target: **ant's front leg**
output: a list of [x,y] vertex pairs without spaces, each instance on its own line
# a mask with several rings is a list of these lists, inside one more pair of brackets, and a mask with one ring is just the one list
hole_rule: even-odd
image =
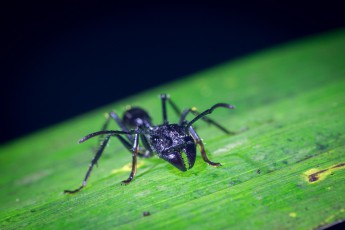
[[195,141],[200,147],[201,154],[204,161],[210,165],[217,167],[222,165],[219,163],[213,162],[208,159],[204,146],[202,141],[195,131],[192,126],[189,126],[189,131]]

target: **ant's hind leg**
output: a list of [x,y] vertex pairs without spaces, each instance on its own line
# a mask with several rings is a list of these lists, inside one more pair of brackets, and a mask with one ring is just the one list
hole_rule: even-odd
[[193,138],[200,147],[201,154],[204,161],[210,165],[213,166],[217,167],[222,165],[219,163],[213,162],[208,159],[204,146],[202,141],[195,131],[192,127],[191,125],[189,128],[189,131]]
[[[227,134],[233,135],[237,133],[230,131],[223,126],[221,125],[217,122],[212,119],[209,118],[205,116],[201,117],[201,119],[207,123],[215,126],[222,131]],[[182,125],[185,121],[186,123],[186,118],[189,113],[191,113],[195,116],[201,115],[200,114],[194,106],[193,108],[185,109],[182,113],[181,117],[180,118],[179,124],[181,124]]]
[[206,115],[210,114],[216,109],[221,107],[229,109],[233,109],[236,107],[230,104],[222,103],[217,103],[210,108],[197,115],[194,119],[186,124],[186,128],[187,128],[191,127],[193,123],[194,123],[200,119],[203,119]]

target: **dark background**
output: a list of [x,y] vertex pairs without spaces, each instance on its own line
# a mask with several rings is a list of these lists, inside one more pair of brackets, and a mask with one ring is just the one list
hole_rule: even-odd
[[0,51],[1,71],[1,132],[0,144],[18,137],[133,94],[213,66],[232,59],[285,42],[338,28],[344,27],[344,12],[342,7],[330,1],[316,2],[298,2],[278,3],[267,1],[259,3],[254,2],[219,3],[214,1],[183,4],[175,3],[170,5],[166,3],[146,4],[131,1],[112,4],[85,0],[81,2],[38,3],[11,1],[11,3],[1,7],[1,47]]

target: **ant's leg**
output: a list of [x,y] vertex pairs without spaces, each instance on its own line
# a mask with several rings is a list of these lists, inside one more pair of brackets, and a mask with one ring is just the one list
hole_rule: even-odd
[[131,172],[127,180],[122,181],[123,184],[129,184],[133,179],[136,173],[137,159],[136,159],[139,149],[139,135],[137,134],[135,134],[133,146],[132,153],[132,168]]
[[[138,152],[138,156],[145,158],[151,157],[153,155],[152,150],[148,150],[145,148],[141,148],[139,145]],[[116,136],[121,142],[125,147],[125,148],[131,152],[132,152],[132,146],[134,145],[121,136],[120,135],[116,135]]]
[[162,101],[163,118],[163,124],[168,124],[166,108],[166,102],[168,101],[169,104],[173,109],[178,116],[182,115],[180,110],[176,105],[170,98],[169,95],[165,94],[161,94],[160,96]]
[[[116,122],[120,127],[122,131],[124,131],[128,132],[128,129],[121,120],[118,115],[114,112],[110,112],[109,114]],[[132,144],[134,141],[134,139],[132,135],[128,134],[127,137]]]
[[185,109],[182,113],[180,117],[179,124],[181,125],[186,122],[186,117],[191,111],[191,109]]
[[[186,109],[181,113],[179,108],[177,106],[170,98],[171,97],[166,96],[166,99],[177,115],[180,116],[179,124],[182,125],[186,120],[186,116],[190,113],[191,113],[196,116],[197,116],[200,114],[196,109],[195,107],[187,109]],[[217,122],[212,119],[205,117],[200,118],[207,123],[215,126],[224,132],[228,134],[235,134],[235,133],[228,130]]]
[[[112,111],[107,114],[106,115],[106,121],[103,126],[101,130],[106,130],[108,126],[111,117],[116,122],[122,131],[128,132],[128,130],[126,126],[123,123],[119,117],[116,113]],[[127,137],[132,144],[134,140],[132,135],[128,134],[127,133]]]
[[189,126],[189,131],[193,138],[200,147],[201,154],[204,161],[210,165],[213,166],[221,166],[221,164],[220,163],[216,163],[209,160],[206,154],[206,152],[202,141],[195,131],[192,126]]
[[145,158],[148,158],[153,156],[153,151],[150,146],[146,137],[144,136],[146,135],[140,135],[142,146],[143,144],[144,148],[140,148],[139,146],[139,149],[138,156]]
[[169,104],[173,109],[175,113],[179,116],[181,116],[181,111],[177,106],[171,99],[168,95],[167,99]]
[[[107,130],[107,128],[109,124],[110,118],[109,113],[106,113],[105,116],[106,119],[101,129],[102,130]],[[103,136],[105,135],[100,135],[98,139],[99,144],[101,145],[103,142],[104,141]]]
[[[139,129],[135,130],[131,130],[127,131],[120,130],[122,131],[107,130],[104,130],[92,133],[87,135],[79,140],[79,143],[82,143],[89,139],[94,137],[97,136],[108,135],[112,136],[116,136],[125,147],[131,152],[132,152],[132,147],[134,143],[135,142],[131,143],[120,135],[124,135],[122,134],[131,135],[137,134],[139,133]],[[152,150],[139,147],[138,153],[140,157],[148,157],[152,156]]]
[[[126,148],[127,149],[131,152],[132,152],[132,146],[134,143],[134,139],[131,134],[127,134],[127,138],[130,140],[128,141],[121,136],[118,135],[116,136]],[[152,154],[152,150],[146,148],[150,145],[145,145],[144,144],[145,148],[139,147],[138,152],[138,156],[146,158],[150,157],[154,154]],[[122,130],[123,131],[128,132],[128,130],[118,118],[118,116],[113,112],[110,113],[110,114],[118,123]],[[147,141],[144,135],[142,135],[143,139],[145,138],[146,143]],[[114,118],[116,117],[117,119]]]
[[166,94],[161,94],[160,97],[162,101],[162,110],[163,120],[163,124],[168,124],[167,114],[166,107],[166,102],[168,98],[168,95]]
[[[224,132],[224,133],[234,135],[235,133],[228,130],[217,122],[212,119],[209,118],[205,116],[201,117],[201,119],[205,122],[211,125],[217,126],[216,127]],[[190,113],[191,113],[196,116],[199,116],[200,114],[194,106],[193,108],[185,109],[182,114],[180,118],[179,124],[181,124],[182,125],[185,121],[186,123],[186,116]]]
[[[115,112],[110,112],[104,115],[106,115],[106,120],[101,129],[103,131],[107,130],[110,120],[110,118],[113,118],[117,124],[118,124],[122,131],[128,132],[128,130],[124,124],[122,122],[118,116]],[[130,143],[120,136],[117,135],[117,136],[121,142],[126,148],[130,150],[133,142],[133,138],[132,135],[128,134],[127,133],[127,137],[131,143]],[[101,146],[104,141],[103,136],[105,135],[100,135],[99,138],[99,142]]]
[[214,105],[211,108],[206,110],[199,114],[191,121],[185,126],[186,128],[187,129],[192,126],[192,124],[196,122],[198,120],[203,118],[207,115],[212,113],[215,109],[221,107],[230,109],[234,109],[235,107],[233,105],[224,103],[218,103]]
[[85,177],[81,186],[78,188],[74,190],[64,190],[64,193],[68,193],[71,194],[75,193],[79,191],[84,187],[86,186],[87,182],[88,179],[92,170],[94,165],[98,163],[97,162],[101,156],[109,140],[111,135],[107,135],[102,144],[101,145],[100,149],[97,152],[95,156],[92,160]]
[[[108,117],[112,117],[119,126],[120,127],[122,131],[128,132],[129,131],[127,127],[124,124],[116,113],[112,111],[113,112],[110,112]],[[130,142],[130,143],[122,138],[121,136],[117,136],[126,148],[130,151],[132,151],[131,148],[134,142],[134,139],[132,135],[130,134],[126,134],[127,137]],[[152,153],[147,153],[146,149],[142,148],[139,148],[139,150],[138,155],[145,158],[153,156],[152,155]]]

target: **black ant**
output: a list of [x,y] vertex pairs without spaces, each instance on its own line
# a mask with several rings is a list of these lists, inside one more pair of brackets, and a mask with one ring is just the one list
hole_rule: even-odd
[[[150,116],[144,109],[137,107],[133,107],[126,110],[121,121],[116,113],[110,112],[104,125],[101,131],[92,133],[80,139],[79,144],[93,137],[100,135],[106,135],[102,142],[100,147],[92,160],[81,186],[74,190],[65,190],[64,193],[76,193],[86,186],[87,181],[94,166],[98,161],[102,154],[111,136],[117,137],[120,141],[132,154],[132,168],[128,179],[121,182],[128,185],[133,179],[136,172],[137,156],[146,158],[151,157],[155,153],[161,158],[165,160],[180,170],[185,172],[187,169],[181,153],[185,152],[188,163],[188,169],[192,168],[196,159],[196,145],[200,145],[201,156],[205,162],[212,166],[221,166],[221,164],[210,161],[207,157],[203,143],[198,135],[192,125],[200,119],[210,124],[214,125],[227,134],[234,134],[213,120],[204,116],[212,113],[216,108],[225,107],[223,108],[234,109],[234,106],[226,103],[218,103],[201,113],[197,112],[195,108],[186,109],[181,113],[177,106],[173,102],[167,94],[161,94],[160,97],[162,102],[163,118],[163,124],[156,126],[152,125]],[[180,117],[179,123],[175,124],[169,124],[167,117],[166,104],[168,102],[172,108]],[[111,116],[122,130],[120,131],[106,130]],[[190,112],[196,117],[189,122],[185,119]],[[143,147],[139,147],[139,137],[140,137]]]

